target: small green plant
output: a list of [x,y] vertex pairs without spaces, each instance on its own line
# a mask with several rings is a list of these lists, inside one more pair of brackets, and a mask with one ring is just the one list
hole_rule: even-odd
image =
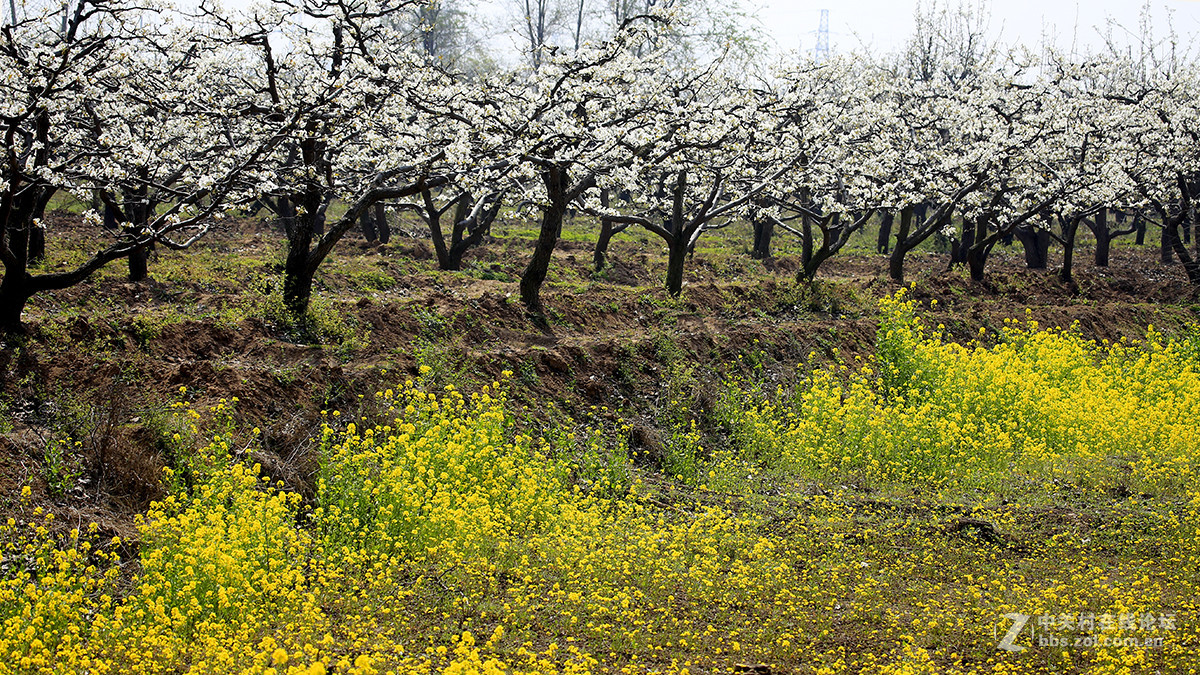
[[456,357],[453,350],[452,331],[453,321],[431,308],[417,307],[413,315],[418,325],[418,333],[411,346],[411,352],[424,381],[437,386],[453,385],[460,388],[466,386],[472,369],[463,359]]
[[68,439],[54,439],[48,441],[43,448],[42,476],[51,495],[56,496],[61,496],[71,489],[83,472],[78,459],[78,451],[82,448],[82,443]]
[[662,471],[669,476],[688,485],[697,485],[704,475],[703,448],[700,434],[694,420],[689,420],[684,424],[674,425],[669,436],[664,440],[662,460]]
[[180,324],[188,318],[173,305],[161,311],[153,312],[144,312],[137,315],[131,321],[130,326],[135,342],[142,347],[146,347],[159,338],[165,329],[173,325]]
[[627,434],[610,434],[599,428],[591,427],[585,429],[578,440],[578,451],[569,459],[577,481],[581,483],[591,492],[606,497],[616,497],[626,494],[632,484],[632,469],[629,459]]
[[517,372],[519,380],[523,385],[532,387],[540,384],[540,379],[536,369],[534,359],[526,359],[521,361],[517,368]]
[[12,433],[14,429],[12,414],[11,398],[7,395],[0,395],[0,434],[5,434]]

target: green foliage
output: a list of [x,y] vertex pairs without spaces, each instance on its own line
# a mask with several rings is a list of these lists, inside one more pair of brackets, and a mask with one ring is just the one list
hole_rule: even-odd
[[454,340],[453,328],[455,319],[443,315],[434,308],[417,307],[412,311],[418,326],[417,335],[411,347],[412,354],[423,380],[433,386],[453,385],[460,388],[466,386],[470,379],[472,370],[471,365],[456,355],[453,348]]
[[171,326],[185,322],[189,317],[182,313],[177,306],[171,305],[158,311],[148,312],[142,312],[133,317],[130,326],[134,338],[138,345],[145,348],[160,337],[165,329]]
[[257,316],[266,322],[275,326],[296,341],[335,345],[338,353],[345,358],[366,349],[370,343],[370,329],[359,321],[348,309],[347,305],[335,299],[317,293],[311,298],[306,315],[298,320],[284,303],[282,294],[278,289],[282,288],[281,278],[274,276],[261,276],[246,285],[252,290],[244,296],[243,311],[249,316]]
[[43,458],[41,470],[42,476],[51,495],[61,496],[75,485],[76,480],[84,473],[78,453],[82,446],[80,442],[63,439],[53,439],[46,442],[43,449]]
[[385,291],[395,286],[396,280],[392,276],[377,268],[353,269],[348,276],[352,288],[365,291]]
[[587,427],[574,436],[576,451],[568,458],[577,481],[591,492],[607,498],[625,495],[632,484],[632,467],[630,462],[627,441],[627,433],[614,433],[598,427]]
[[669,341],[665,353],[669,355],[675,352],[675,358],[666,362],[667,372],[656,408],[657,422],[664,431],[662,454],[660,461],[663,472],[670,477],[689,485],[699,485],[704,475],[704,463],[707,455],[697,423],[697,398],[700,385],[695,376],[693,367],[682,359],[682,352],[674,341]]

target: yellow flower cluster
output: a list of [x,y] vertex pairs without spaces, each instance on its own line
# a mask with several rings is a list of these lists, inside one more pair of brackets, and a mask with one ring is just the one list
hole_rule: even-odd
[[902,485],[956,494],[982,487],[1008,497],[1068,490],[1172,496],[1195,482],[1200,436],[1194,413],[1200,409],[1200,371],[1195,360],[1179,342],[1165,340],[1152,330],[1147,340],[1106,345],[1087,340],[1070,330],[1039,330],[1036,322],[1008,322],[995,347],[944,342],[939,334],[928,335],[902,292],[883,301],[877,360],[849,373],[843,368],[815,369],[796,390],[760,395],[735,382],[727,389],[722,412],[736,440],[740,459],[764,463],[782,472],[823,481],[877,487]]

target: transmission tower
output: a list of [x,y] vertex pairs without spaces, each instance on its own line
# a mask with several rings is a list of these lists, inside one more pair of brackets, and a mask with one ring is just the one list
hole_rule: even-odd
[[819,29],[817,35],[817,43],[814,49],[814,60],[817,62],[822,62],[829,58],[829,9],[821,9]]

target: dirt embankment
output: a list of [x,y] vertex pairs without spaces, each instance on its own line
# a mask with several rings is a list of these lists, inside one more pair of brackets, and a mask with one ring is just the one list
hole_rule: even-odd
[[[28,336],[0,348],[0,382],[8,425],[0,436],[0,499],[11,502],[23,484],[34,486],[38,499],[127,535],[132,515],[163,494],[158,477],[172,460],[168,445],[170,403],[181,399],[203,411],[220,399],[238,398],[237,415],[263,431],[253,457],[273,476],[308,494],[315,462],[311,439],[325,409],[363,410],[375,392],[414,376],[426,365],[435,381],[466,386],[489,382],[511,370],[514,396],[545,420],[555,414],[588,415],[594,406],[638,422],[639,433],[653,435],[660,396],[670,379],[686,372],[695,405],[705,407],[721,374],[739,369],[765,379],[785,379],[814,352],[822,359],[852,359],[873,350],[876,299],[893,292],[883,256],[845,255],[830,259],[816,284],[798,285],[794,255],[758,262],[741,253],[692,260],[682,298],[670,300],[660,288],[662,254],[642,240],[614,242],[609,268],[593,275],[589,245],[563,241],[545,294],[550,329],[538,329],[517,302],[515,282],[525,255],[520,243],[497,241],[469,256],[468,272],[433,274],[425,244],[402,240],[391,246],[346,245],[320,293],[334,301],[329,307],[365,341],[355,347],[309,344],[258,311],[234,321],[208,316],[161,319],[174,305],[228,307],[257,283],[160,280],[134,284],[103,277],[49,298],[30,311]],[[946,270],[944,256],[912,254],[908,273],[929,324],[942,324],[953,339],[968,340],[996,334],[1006,319],[1031,317],[1044,326],[1077,326],[1086,337],[1111,340],[1142,334],[1151,322],[1171,332],[1196,320],[1198,295],[1177,269],[1154,262],[1155,251],[1118,248],[1109,269],[1080,265],[1075,284],[1063,284],[1051,272],[1022,269],[1014,254],[998,253],[985,283],[972,283],[961,270]],[[234,230],[212,244],[218,255],[247,257],[246,269],[272,271],[271,238],[260,231]],[[63,455],[47,448],[66,433],[81,444]],[[51,485],[66,472],[69,484]]]

